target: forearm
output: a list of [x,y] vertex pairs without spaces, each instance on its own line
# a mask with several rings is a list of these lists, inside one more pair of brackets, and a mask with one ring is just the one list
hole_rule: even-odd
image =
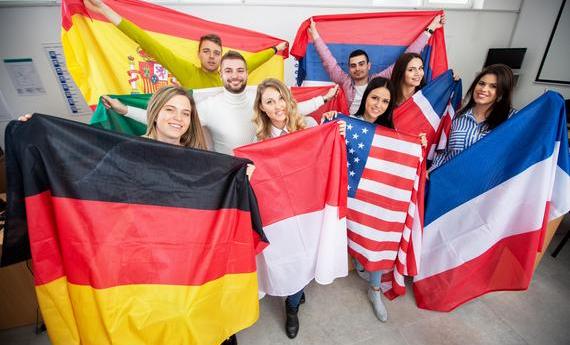
[[145,109],[137,108],[138,107],[127,106],[127,112],[124,116],[128,118],[132,119],[138,122],[145,124],[147,123],[147,113]]
[[298,102],[298,110],[299,114],[305,116],[310,114],[316,110],[324,104],[324,97],[322,96],[318,96],[313,98],[306,101],[300,102]]

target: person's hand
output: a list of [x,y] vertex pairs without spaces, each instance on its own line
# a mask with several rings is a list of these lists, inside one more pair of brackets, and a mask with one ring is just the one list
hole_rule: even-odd
[[419,135],[421,142],[421,146],[424,148],[426,148],[428,143],[427,140],[427,138],[426,133],[420,133]]
[[316,27],[316,25],[311,16],[310,21],[310,25],[308,29],[308,32],[313,41],[320,37]]
[[323,113],[321,120],[321,123],[323,123],[325,119],[330,121],[331,120],[335,118],[337,116],[338,112],[334,110],[333,110]]
[[105,95],[104,94],[101,98],[103,104],[106,109],[111,109],[117,113],[121,115],[126,115],[128,111],[128,110],[127,106],[122,103],[121,101],[117,100]]
[[454,81],[458,81],[462,78],[457,74],[456,74],[454,70],[452,70],[453,79]]
[[251,180],[252,176],[255,169],[256,168],[255,165],[251,164],[247,164],[246,171],[246,175],[251,182]]
[[278,52],[285,50],[285,47],[286,49],[288,43],[284,41],[285,42],[282,42],[276,45],[275,47]]
[[346,136],[346,122],[344,121],[338,121],[339,129],[339,134],[344,137]]
[[429,30],[430,28],[433,32],[434,31],[442,27],[443,27],[446,22],[446,16],[444,12],[443,14],[436,16],[432,21],[428,27]]
[[85,7],[91,12],[96,13],[102,15],[115,25],[119,25],[123,18],[116,12],[107,5],[101,0],[83,0]]
[[338,83],[337,85],[336,83],[334,87],[329,89],[327,93],[323,96],[323,99],[325,103],[329,101],[331,99],[337,94],[339,87]]
[[18,116],[18,121],[20,121],[25,122],[32,118],[32,114],[28,114],[30,113],[23,115],[19,117]]
[[84,0],[83,2],[85,6],[89,11],[97,13],[102,13],[102,9],[105,4],[104,3],[102,0]]

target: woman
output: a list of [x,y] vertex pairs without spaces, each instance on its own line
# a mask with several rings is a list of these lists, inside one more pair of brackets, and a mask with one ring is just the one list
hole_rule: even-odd
[[[293,98],[288,87],[277,79],[269,78],[258,85],[253,107],[254,116],[252,120],[256,128],[256,132],[255,141],[262,141],[271,138],[273,138],[317,125],[316,121],[311,116],[303,116],[299,114],[297,103]],[[285,302],[286,310],[286,323],[285,327],[287,336],[292,339],[297,336],[299,328],[298,312],[299,306],[304,300],[304,288],[294,294],[287,297]],[[340,134],[344,136],[345,130],[345,124],[342,120],[339,124]]]
[[514,80],[512,71],[508,66],[501,64],[495,64],[484,68],[476,77],[467,92],[465,97],[466,103],[458,112],[453,120],[446,149],[437,152],[430,170],[436,169],[485,136],[515,113],[512,107],[512,94],[514,86]]
[[424,72],[424,64],[420,55],[416,53],[404,53],[399,57],[394,66],[391,77],[391,81],[394,86],[394,98],[396,106],[398,106],[402,104],[425,85]]

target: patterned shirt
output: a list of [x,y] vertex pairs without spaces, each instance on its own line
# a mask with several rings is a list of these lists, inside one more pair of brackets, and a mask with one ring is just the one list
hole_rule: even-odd
[[[453,120],[446,149],[442,151],[438,151],[433,161],[430,171],[437,168],[456,156],[464,150],[472,145],[488,134],[491,131],[485,121],[478,123],[473,113],[473,109],[472,108],[462,115],[457,117]],[[516,112],[513,108],[509,113],[509,118]]]

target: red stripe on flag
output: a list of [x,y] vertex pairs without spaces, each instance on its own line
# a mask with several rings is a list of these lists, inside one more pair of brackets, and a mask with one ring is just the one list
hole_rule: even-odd
[[384,148],[380,148],[378,147],[372,146],[369,153],[369,157],[371,157],[379,159],[393,162],[398,164],[407,166],[413,168],[417,168],[418,162],[418,157],[395,151]]
[[512,236],[502,239],[480,256],[461,265],[430,277],[414,282],[414,293],[418,307],[425,309],[447,312],[466,302],[489,292],[498,291],[527,290],[532,277],[540,235],[540,230],[536,230],[526,233]]
[[398,188],[406,190],[411,190],[415,181],[397,176],[383,172],[370,169],[364,169],[363,173],[361,178],[363,178],[371,180],[392,186]]
[[383,251],[393,251],[397,252],[399,247],[399,241],[384,241],[380,242],[369,239],[358,234],[354,232],[349,228],[347,234],[349,239],[357,243],[363,247],[369,250],[378,252]]
[[350,255],[360,262],[368,271],[375,271],[384,270],[392,268],[394,264],[394,260],[369,261],[366,257],[355,251],[349,247],[348,251]]
[[409,202],[395,200],[386,196],[363,190],[359,189],[355,195],[355,199],[370,203],[392,211],[402,212],[406,212],[408,208]]
[[49,191],[26,198],[26,209],[35,216],[28,218],[36,285],[43,284],[64,276],[72,283],[100,288],[131,284],[201,285],[228,274],[256,272],[254,242],[250,214],[236,209],[204,210],[122,203],[83,200],[53,197]]
[[351,221],[373,228],[378,229],[382,229],[382,231],[391,232],[401,232],[403,227],[402,223],[396,222],[391,222],[385,221],[369,215],[365,214],[349,208],[347,217]]

